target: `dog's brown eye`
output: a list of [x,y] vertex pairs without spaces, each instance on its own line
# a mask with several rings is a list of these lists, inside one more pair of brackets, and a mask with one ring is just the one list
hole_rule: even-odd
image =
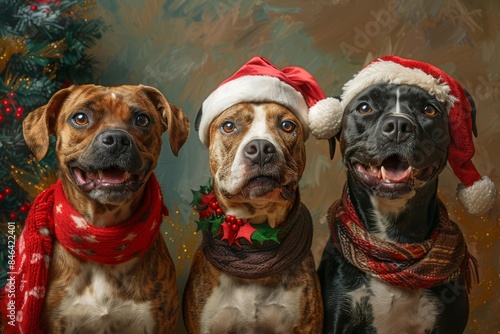
[[285,132],[289,133],[296,129],[296,125],[291,121],[290,121],[286,120],[288,121],[284,121],[281,123],[281,127]]
[[356,110],[361,114],[367,114],[373,111],[372,110],[372,109],[367,103],[363,103],[359,105]]
[[227,121],[229,122],[224,122],[221,127],[222,130],[226,133],[232,133],[235,129],[235,124],[231,122]]
[[148,116],[144,114],[140,114],[142,115],[138,115],[135,120],[135,124],[141,127],[146,127],[150,124],[151,120],[150,120],[149,116]]
[[435,116],[437,112],[437,111],[433,106],[429,105],[428,105],[424,107],[424,113],[429,116]]
[[89,123],[89,120],[87,115],[83,113],[78,113],[73,116],[73,120],[75,124],[81,126],[85,125]]

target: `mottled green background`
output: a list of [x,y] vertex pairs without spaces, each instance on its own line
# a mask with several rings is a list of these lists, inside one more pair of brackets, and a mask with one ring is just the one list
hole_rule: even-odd
[[[474,162],[481,173],[489,175],[500,186],[498,170],[500,159],[498,152],[500,125],[499,99],[500,77],[500,4],[499,0],[469,1],[463,0],[395,1],[319,0],[313,1],[285,0],[263,1],[237,0],[213,1],[189,0],[97,0],[107,28],[103,37],[92,51],[99,64],[99,83],[106,85],[143,84],[154,86],[161,90],[170,102],[182,108],[194,124],[196,113],[203,101],[219,84],[253,56],[258,55],[268,58],[279,67],[297,65],[305,68],[315,76],[327,95],[339,95],[343,84],[373,58],[390,54],[426,61],[440,67],[459,80],[475,99],[478,108],[477,123],[479,131]],[[182,293],[189,266],[189,260],[198,240],[192,232],[195,228],[194,217],[190,208],[191,189],[196,189],[209,177],[208,154],[193,128],[190,137],[177,158],[173,156],[166,142],[156,171],[172,216],[164,225],[165,238],[178,269],[179,288]],[[462,227],[470,248],[479,261],[481,282],[473,288],[468,333],[498,333],[499,328],[499,208],[498,204],[490,215],[478,218],[466,214],[456,200],[455,189],[458,181],[449,168],[441,176],[440,196],[447,203],[452,217]],[[308,157],[306,170],[301,184],[303,200],[315,218],[314,254],[318,260],[329,235],[321,219],[330,203],[339,196],[345,177],[339,157],[329,161],[327,143],[311,139],[307,141]],[[177,333],[185,333],[180,317]]]

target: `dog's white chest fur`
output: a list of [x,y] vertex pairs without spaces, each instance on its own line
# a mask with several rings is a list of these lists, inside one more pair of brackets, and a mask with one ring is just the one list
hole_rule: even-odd
[[356,308],[356,304],[364,302],[363,298],[368,297],[368,303],[371,308],[373,319],[373,325],[378,333],[389,334],[423,334],[428,332],[434,328],[439,308],[438,300],[429,293],[422,289],[411,290],[393,286],[373,277],[366,286],[364,285],[350,294],[353,302],[352,307]]
[[[125,300],[120,298],[109,282],[105,272],[100,265],[90,262],[81,267],[81,272],[72,283],[71,285],[66,288],[67,294],[60,304],[58,313],[64,316],[66,323],[66,333],[90,333],[94,334],[103,333],[153,333],[154,323],[150,310],[150,302],[138,303],[131,300]],[[90,276],[90,283],[82,290],[83,280]]]
[[203,310],[201,320],[201,333],[225,333],[229,331],[240,334],[261,333],[271,332],[276,333],[292,333],[300,316],[300,303],[301,289],[287,290],[280,286],[255,283],[249,280],[239,280],[222,273],[219,280],[219,285],[215,287]]

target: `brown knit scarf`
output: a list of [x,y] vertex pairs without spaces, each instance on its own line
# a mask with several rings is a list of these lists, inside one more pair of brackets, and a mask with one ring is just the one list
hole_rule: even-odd
[[293,209],[288,215],[285,221],[280,225],[278,235],[278,243],[271,241],[266,241],[261,244],[248,242],[242,239],[241,243],[241,247],[236,245],[229,245],[227,241],[214,238],[211,232],[207,231],[203,231],[203,238],[202,243],[203,251],[208,260],[218,269],[230,275],[242,278],[251,279],[255,279],[273,276],[291,267],[292,265],[300,263],[307,255],[310,251],[312,240],[312,219],[310,214],[306,207],[300,203],[300,199],[298,195]]
[[458,277],[465,275],[466,279],[467,291],[469,291],[473,274],[476,281],[478,281],[477,268],[477,263],[470,253],[468,253],[466,244],[458,225],[451,221],[443,203],[439,201],[440,213],[440,221],[430,237],[422,242],[405,244],[381,240],[368,232],[359,220],[348,195],[348,191],[344,190],[343,198],[333,204],[329,210],[328,220],[333,243],[342,256],[357,268],[390,284],[406,288],[428,288],[447,283]]

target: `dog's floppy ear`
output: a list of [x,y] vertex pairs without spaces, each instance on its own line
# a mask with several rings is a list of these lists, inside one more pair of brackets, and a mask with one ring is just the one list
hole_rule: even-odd
[[467,90],[464,89],[466,96],[471,106],[471,111],[472,127],[472,131],[475,137],[479,136],[478,135],[477,127],[476,122],[476,112],[477,112],[475,103],[472,97]]
[[68,96],[72,90],[73,86],[71,87],[60,90],[53,95],[47,104],[29,113],[22,123],[24,139],[27,145],[34,154],[38,161],[42,160],[48,151],[49,143],[49,136],[55,134],[56,130],[56,124],[59,113]]
[[168,136],[171,148],[174,155],[177,156],[180,149],[186,141],[188,137],[190,129],[189,124],[189,120],[181,109],[169,103],[161,92],[155,88],[147,86],[141,86],[142,90],[155,106],[161,116],[162,120],[163,131],[168,131]]

